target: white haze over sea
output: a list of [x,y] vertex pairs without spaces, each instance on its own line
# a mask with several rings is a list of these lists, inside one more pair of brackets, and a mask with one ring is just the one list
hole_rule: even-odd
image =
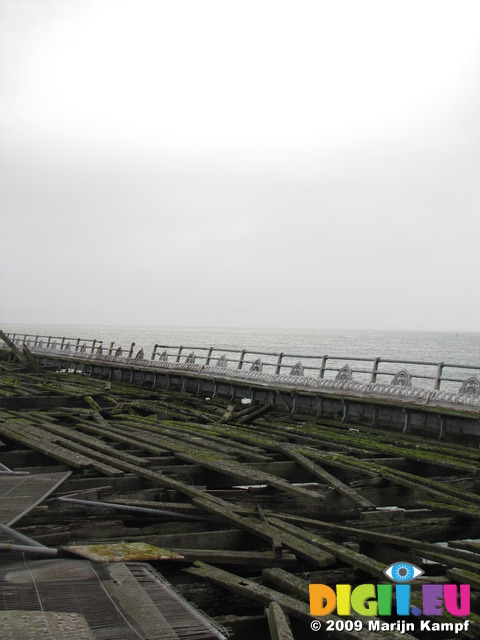
[[5,324],[1,327],[4,331],[37,335],[102,340],[107,347],[113,340],[116,348],[121,345],[125,350],[135,341],[135,352],[144,347],[146,357],[150,357],[153,346],[157,344],[174,347],[183,346],[190,349],[209,347],[267,352],[281,352],[292,355],[341,356],[373,358],[378,357],[400,360],[411,360],[480,366],[480,332],[450,332],[355,330],[294,329],[178,327],[83,325],[57,325]]

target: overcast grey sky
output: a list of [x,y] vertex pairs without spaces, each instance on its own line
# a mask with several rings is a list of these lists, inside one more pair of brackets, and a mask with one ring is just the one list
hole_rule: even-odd
[[291,1],[241,0],[0,0],[0,201],[2,212],[0,260],[0,323],[56,323],[453,330],[479,330],[480,313],[480,3],[476,0],[339,0]]

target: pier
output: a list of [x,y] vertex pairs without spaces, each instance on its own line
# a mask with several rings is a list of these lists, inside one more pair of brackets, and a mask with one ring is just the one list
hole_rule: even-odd
[[[389,583],[384,570],[395,561],[411,562],[426,573],[412,582],[412,605],[419,606],[422,584],[470,584],[471,613],[456,638],[477,638],[480,621],[480,479],[478,368],[450,364],[324,359],[323,376],[316,360],[292,356],[157,346],[148,359],[135,344],[124,350],[92,340],[7,335],[0,359],[0,611],[10,638],[94,638],[222,638],[247,639],[422,639],[421,617],[401,632],[397,615],[372,617],[372,632],[366,622],[360,635],[341,616],[330,614],[332,631],[312,631],[309,603],[309,584]],[[444,623],[464,621],[445,614]]]
[[100,340],[32,335],[3,334],[19,357],[36,361],[39,365],[144,387],[191,393],[204,398],[227,398],[231,401],[239,400],[260,407],[279,407],[291,413],[322,418],[338,419],[344,422],[410,432],[445,440],[449,437],[480,445],[480,366],[447,363],[389,359],[380,357],[366,358],[322,355],[318,356],[198,347],[155,345],[149,358],[134,342],[128,348],[116,347],[114,343],[105,346]]

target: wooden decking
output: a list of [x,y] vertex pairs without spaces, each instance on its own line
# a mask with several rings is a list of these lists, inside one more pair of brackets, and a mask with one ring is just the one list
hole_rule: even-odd
[[[93,377],[43,370],[28,373],[22,365],[0,360],[0,472],[0,523],[11,521],[11,502],[4,497],[3,480],[43,473],[64,480],[45,499],[15,518],[15,531],[65,557],[78,558],[90,550],[108,556],[124,542],[125,561],[134,561],[139,548],[143,549],[142,559],[164,575],[181,595],[237,638],[422,638],[421,633],[333,631],[327,635],[310,631],[308,584],[387,582],[383,570],[394,561],[408,561],[425,570],[425,575],[413,582],[414,595],[425,582],[462,582],[471,584],[471,629],[454,637],[477,638],[480,625],[480,544],[471,540],[480,537],[480,452],[477,446],[437,441],[409,433],[390,431],[349,420],[349,416],[338,419],[294,414],[280,403],[242,404],[241,399],[209,398],[180,390],[150,389]],[[27,549],[30,569],[36,565],[35,548]],[[138,545],[151,545],[164,551],[161,557],[156,553]],[[12,542],[4,531],[2,542]],[[9,558],[20,552],[8,551]]]

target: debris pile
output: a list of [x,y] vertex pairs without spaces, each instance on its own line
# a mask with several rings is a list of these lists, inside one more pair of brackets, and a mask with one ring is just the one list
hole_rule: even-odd
[[[477,448],[327,419],[293,415],[279,407],[209,399],[191,394],[141,388],[62,372],[25,370],[21,363],[0,362],[0,607],[5,638],[41,637],[47,628],[52,638],[294,638],[327,637],[310,630],[309,583],[336,584],[389,583],[383,571],[394,559],[412,563],[426,572],[412,583],[412,603],[425,583],[457,582],[471,584],[471,626],[454,637],[477,638],[480,608],[480,542],[480,456]],[[422,638],[419,632],[332,630],[328,638]]]

